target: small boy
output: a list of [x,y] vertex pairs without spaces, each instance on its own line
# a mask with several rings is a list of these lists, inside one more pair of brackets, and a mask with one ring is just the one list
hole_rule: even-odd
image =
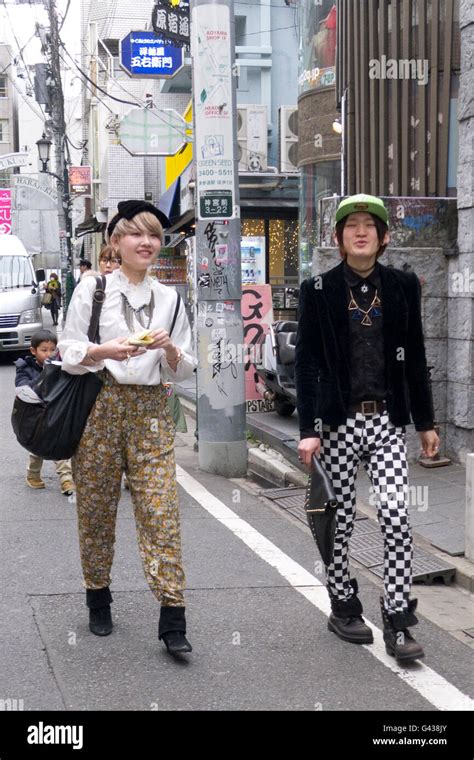
[[[15,386],[30,385],[37,380],[43,370],[44,362],[49,359],[56,350],[57,338],[53,333],[47,330],[41,330],[34,333],[31,339],[30,351],[32,355],[21,358],[14,362],[16,369]],[[71,496],[75,491],[75,486],[73,480],[70,460],[62,460],[54,462],[60,482],[61,492],[66,496]],[[45,489],[45,484],[41,477],[43,459],[30,453],[26,481],[27,485],[35,489]]]

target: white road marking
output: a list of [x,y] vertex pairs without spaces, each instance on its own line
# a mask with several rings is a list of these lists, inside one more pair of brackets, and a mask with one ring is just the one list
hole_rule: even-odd
[[[290,584],[297,591],[328,617],[330,610],[329,600],[324,584],[281,550],[212,494],[198,481],[177,464],[177,479],[182,488],[210,514],[230,530],[261,558],[278,571]],[[395,660],[386,653],[381,630],[366,619],[374,635],[374,645],[363,645],[366,650],[439,710],[455,710],[470,711],[474,710],[474,700],[460,691],[443,677],[421,662],[411,670],[405,669],[397,664]]]

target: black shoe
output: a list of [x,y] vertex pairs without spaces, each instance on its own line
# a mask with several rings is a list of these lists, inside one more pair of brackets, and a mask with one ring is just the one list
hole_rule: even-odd
[[340,638],[351,643],[364,644],[372,644],[374,640],[372,631],[366,624],[362,616],[363,608],[358,596],[357,598],[358,587],[356,579],[352,579],[350,582],[355,592],[353,596],[345,600],[338,600],[328,587],[332,611],[329,617],[328,624],[328,629],[333,632]]
[[86,603],[89,608],[89,627],[92,633],[99,636],[106,636],[111,634],[113,627],[110,604],[113,600],[108,586],[104,588],[94,590],[86,589]]
[[173,655],[187,653],[192,651],[191,645],[185,636],[186,632],[185,606],[161,606],[158,637],[164,641],[168,652]]
[[179,631],[169,631],[161,636],[166,646],[168,653],[172,655],[188,653],[192,651],[192,647],[190,643],[186,638],[183,632]]
[[411,662],[424,657],[424,651],[421,645],[417,642],[408,629],[408,626],[415,626],[418,622],[415,613],[417,605],[417,599],[409,600],[407,609],[405,612],[390,614],[385,608],[383,597],[381,597],[380,602],[384,629],[383,630],[383,636],[387,653],[401,663]]
[[328,621],[328,629],[336,634],[340,638],[351,643],[364,644],[372,644],[374,640],[371,629],[366,625],[362,616],[358,616],[343,618],[336,617],[334,614],[331,614]]
[[110,605],[106,605],[108,606],[97,609],[90,609],[89,614],[89,628],[92,633],[98,636],[107,636],[111,634],[113,629],[113,624],[112,622]]

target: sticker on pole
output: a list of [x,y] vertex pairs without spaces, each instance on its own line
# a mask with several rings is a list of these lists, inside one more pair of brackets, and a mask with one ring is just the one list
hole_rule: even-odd
[[228,7],[207,4],[193,7],[191,46],[194,64],[195,150],[197,205],[198,218],[202,220],[211,219],[227,219],[234,218],[235,200],[234,151],[234,123],[232,107],[232,88],[233,84],[230,43],[230,16]]
[[205,191],[199,195],[199,219],[222,218],[232,218],[233,214],[232,203],[233,199],[231,190],[222,190],[218,191]]

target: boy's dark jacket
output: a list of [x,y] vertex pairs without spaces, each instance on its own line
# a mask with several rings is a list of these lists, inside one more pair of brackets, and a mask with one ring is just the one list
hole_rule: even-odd
[[[301,438],[316,437],[315,423],[318,419],[334,428],[346,422],[351,388],[350,365],[349,320],[343,262],[318,278],[311,278],[304,281],[301,286],[298,316],[299,321],[296,345],[296,380],[297,402]],[[379,262],[380,269],[386,382],[387,394],[386,399],[389,418],[396,427],[410,424],[410,412],[417,431],[432,430],[434,423],[434,412],[426,361],[421,316],[421,288],[416,274],[382,266]]]
[[16,367],[15,386],[30,385],[36,380],[37,380],[43,369],[41,365],[38,364],[34,356],[30,355],[19,359],[14,362]]

